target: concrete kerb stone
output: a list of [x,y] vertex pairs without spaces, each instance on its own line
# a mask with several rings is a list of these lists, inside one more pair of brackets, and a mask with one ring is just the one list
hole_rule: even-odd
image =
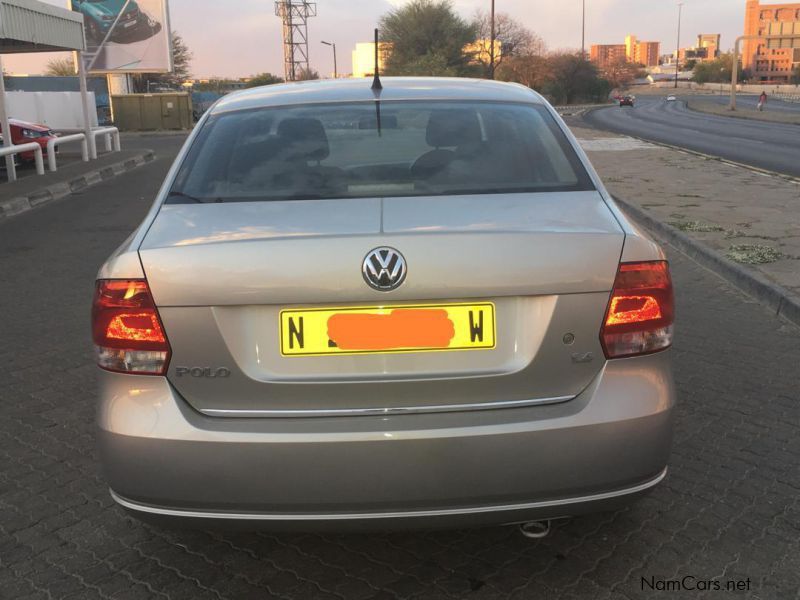
[[75,193],[151,162],[156,159],[154,151],[146,150],[134,157],[87,173],[74,178],[66,182],[55,183],[22,196],[16,197],[9,200],[0,202],[0,221],[23,213],[45,204]]

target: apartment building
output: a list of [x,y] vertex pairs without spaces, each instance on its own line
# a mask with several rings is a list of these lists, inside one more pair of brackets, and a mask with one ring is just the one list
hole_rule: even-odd
[[629,62],[639,64],[649,67],[658,66],[659,62],[660,48],[660,42],[646,41],[640,41],[635,35],[630,35],[625,37],[626,57]]
[[596,64],[598,68],[603,69],[615,63],[627,60],[626,48],[625,44],[595,44],[590,47],[590,60]]
[[744,40],[742,54],[743,68],[749,72],[754,79],[766,82],[785,82],[789,80],[793,71],[800,62],[800,37],[791,37],[800,35],[800,3],[761,4],[759,0],[747,0],[746,8],[744,36],[768,36],[777,35],[786,37],[775,40]]

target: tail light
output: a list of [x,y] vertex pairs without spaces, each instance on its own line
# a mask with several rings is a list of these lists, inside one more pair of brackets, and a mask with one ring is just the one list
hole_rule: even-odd
[[101,280],[97,282],[92,311],[92,327],[98,365],[107,370],[132,374],[161,375],[165,373],[168,365],[171,351],[146,280]]
[[617,274],[601,332],[601,342],[607,359],[619,358],[651,353],[668,348],[672,343],[674,316],[674,305],[673,288],[667,261],[642,262],[622,263]]

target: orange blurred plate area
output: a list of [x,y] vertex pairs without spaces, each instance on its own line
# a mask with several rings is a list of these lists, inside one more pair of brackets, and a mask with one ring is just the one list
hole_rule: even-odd
[[492,302],[479,303],[426,304],[366,307],[300,308],[283,310],[280,314],[280,348],[282,356],[289,357],[472,350],[490,350],[496,346],[495,306]]

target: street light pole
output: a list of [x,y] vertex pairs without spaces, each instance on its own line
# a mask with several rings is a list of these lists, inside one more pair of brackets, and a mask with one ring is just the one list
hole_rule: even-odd
[[338,79],[338,68],[337,61],[336,44],[324,41],[321,41],[322,44],[332,47],[333,52],[334,70],[334,79]]
[[680,49],[681,25],[682,7],[683,3],[679,1],[678,6],[679,10],[678,19],[677,39],[676,54],[676,67],[675,82],[674,86],[676,90],[678,87],[679,71],[680,63],[679,59]]
[[582,41],[581,45],[582,51],[582,59],[585,59],[586,55],[585,46],[585,25],[586,17],[585,4],[585,0],[582,0]]
[[495,9],[495,0],[491,0],[491,15],[490,19],[491,23],[490,44],[490,79],[495,80],[495,48],[496,32]]

